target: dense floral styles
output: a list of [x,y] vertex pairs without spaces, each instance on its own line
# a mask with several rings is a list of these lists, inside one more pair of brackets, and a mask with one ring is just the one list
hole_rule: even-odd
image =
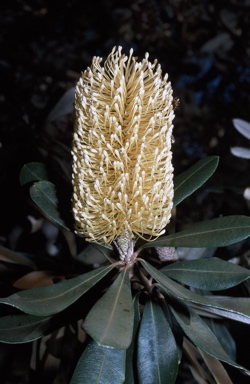
[[87,240],[107,244],[124,237],[132,239],[135,234],[146,239],[153,239],[162,234],[170,219],[173,202],[173,173],[171,143],[174,113],[172,90],[167,74],[163,78],[161,68],[156,59],[152,64],[148,59],[148,52],[142,62],[138,62],[131,49],[129,56],[123,55],[121,47],[114,48],[102,67],[100,57],[94,57],[91,65],[81,76],[76,88],[75,101],[75,129],[72,148],[73,160],[73,210],[76,233],[85,236]]

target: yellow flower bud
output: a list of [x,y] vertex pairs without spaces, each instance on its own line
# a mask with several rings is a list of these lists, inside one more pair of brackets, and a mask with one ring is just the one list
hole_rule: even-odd
[[142,62],[138,62],[131,48],[129,57],[122,53],[121,47],[115,48],[101,67],[102,58],[94,57],[90,68],[83,72],[76,87],[75,104],[75,128],[72,147],[73,163],[73,210],[76,233],[85,237],[87,241],[109,244],[119,238],[133,239],[135,234],[147,240],[151,240],[164,233],[164,229],[169,222],[173,203],[173,172],[171,142],[174,114],[172,88],[167,75],[163,77],[161,68],[155,59],[153,64],[148,59],[148,52]]

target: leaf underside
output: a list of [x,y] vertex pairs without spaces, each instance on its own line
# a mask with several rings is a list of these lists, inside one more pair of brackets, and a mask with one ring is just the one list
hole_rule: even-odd
[[71,384],[81,384],[85,383],[102,384],[107,384],[114,383],[121,384],[124,382],[125,374],[125,370],[126,350],[119,350],[98,345],[93,339],[87,346],[79,360],[70,383]]
[[152,301],[148,301],[145,306],[142,319],[139,330],[138,341],[138,356],[137,363],[139,382],[144,384],[159,383],[163,383],[174,384],[175,382],[178,370],[178,352],[174,336],[161,308],[158,304]]

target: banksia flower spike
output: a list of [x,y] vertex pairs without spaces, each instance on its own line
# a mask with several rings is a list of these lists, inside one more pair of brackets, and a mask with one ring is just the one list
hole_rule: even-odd
[[163,78],[161,68],[155,59],[154,64],[148,61],[148,52],[142,62],[137,62],[132,49],[128,57],[122,53],[122,48],[118,47],[113,49],[102,67],[100,57],[94,57],[92,64],[81,76],[76,88],[75,103],[75,129],[72,148],[73,160],[73,211],[75,222],[75,230],[77,234],[85,236],[87,240],[104,244],[116,243],[126,253],[135,235],[150,241],[164,233],[164,229],[169,222],[173,203],[173,173],[171,143],[174,113],[172,90],[166,74]]

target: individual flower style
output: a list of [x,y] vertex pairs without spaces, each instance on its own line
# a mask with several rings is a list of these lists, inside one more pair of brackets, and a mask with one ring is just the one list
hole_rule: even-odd
[[131,48],[129,56],[123,55],[121,47],[115,47],[101,67],[101,57],[93,57],[92,66],[83,72],[76,87],[75,102],[75,129],[72,148],[73,160],[73,210],[76,233],[85,237],[89,241],[107,244],[124,239],[131,240],[136,235],[147,240],[152,240],[165,232],[164,228],[169,223],[173,202],[173,172],[171,143],[174,113],[172,88],[167,75],[163,77],[161,68],[156,59],[152,64],[148,59],[148,52],[142,62],[138,62]]

